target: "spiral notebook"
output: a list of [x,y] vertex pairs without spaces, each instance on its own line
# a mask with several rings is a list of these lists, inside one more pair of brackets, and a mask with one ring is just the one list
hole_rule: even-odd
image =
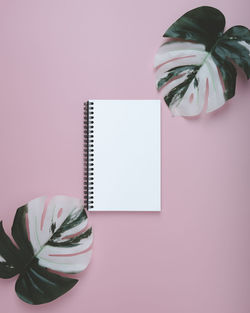
[[161,127],[160,123],[161,115],[160,100],[90,100],[84,103],[84,207],[90,211],[161,211]]

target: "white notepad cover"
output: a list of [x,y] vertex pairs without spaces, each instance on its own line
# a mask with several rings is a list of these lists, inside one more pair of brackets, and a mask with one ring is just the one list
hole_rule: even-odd
[[159,100],[88,100],[93,103],[94,121],[93,127],[94,147],[93,186],[93,207],[88,210],[93,211],[161,211],[161,205],[161,106]]

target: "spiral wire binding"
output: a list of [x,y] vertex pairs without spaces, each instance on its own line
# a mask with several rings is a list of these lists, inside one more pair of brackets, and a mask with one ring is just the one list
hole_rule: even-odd
[[88,210],[94,207],[94,193],[93,189],[94,179],[94,103],[89,101],[84,103],[84,154],[83,152],[84,158],[84,186],[83,190],[84,194],[84,208]]

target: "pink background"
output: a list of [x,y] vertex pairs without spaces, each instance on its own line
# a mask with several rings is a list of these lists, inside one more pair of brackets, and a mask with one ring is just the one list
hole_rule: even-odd
[[[88,269],[78,276],[80,280],[77,286],[66,295],[49,304],[34,307],[24,303],[17,298],[14,291],[15,279],[0,280],[1,310],[17,313],[57,311],[63,313],[97,312],[122,313],[132,312],[183,313],[250,313],[250,209],[249,205],[250,167],[250,145],[249,136],[250,124],[249,85],[240,71],[237,82],[237,95],[218,111],[203,117],[190,119],[174,118],[162,102],[163,192],[162,213],[89,213],[94,229],[95,238],[93,259]],[[155,79],[152,64],[155,53],[162,41],[161,37],[167,27],[188,10],[201,5],[212,5],[223,11],[227,19],[227,28],[239,24],[249,27],[250,0],[227,1],[161,0],[94,1],[86,0],[21,0],[0,0],[0,37],[1,41],[0,58],[0,162],[1,218],[8,233],[17,207],[40,195],[66,194],[78,197],[82,197],[82,102],[88,98],[121,99],[156,99],[160,97],[155,88]]]

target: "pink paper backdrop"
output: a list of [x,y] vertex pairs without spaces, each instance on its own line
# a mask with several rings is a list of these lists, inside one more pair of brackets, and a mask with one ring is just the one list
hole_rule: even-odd
[[[63,313],[97,312],[122,313],[132,312],[183,313],[250,313],[250,208],[249,204],[250,168],[250,143],[249,138],[250,124],[249,85],[241,72],[237,82],[237,95],[219,111],[200,118],[188,119],[173,117],[162,102],[163,192],[161,213],[93,213],[89,215],[94,228],[95,238],[93,259],[87,271],[78,275],[80,282],[72,291],[50,304],[34,307],[21,302],[16,296],[14,290],[15,278],[10,280],[0,280],[1,311],[16,313],[57,311]],[[66,194],[78,197],[82,197],[82,102],[88,98],[141,99],[156,99],[160,97],[155,88],[155,79],[152,66],[154,55],[162,41],[162,35],[169,25],[188,10],[201,5],[212,5],[223,11],[227,19],[227,27],[242,24],[249,27],[250,0],[227,1],[161,0],[94,1],[86,0],[21,0],[0,0],[0,37],[1,41],[0,58],[0,183],[1,197],[0,214],[8,233],[17,207],[40,195]]]

